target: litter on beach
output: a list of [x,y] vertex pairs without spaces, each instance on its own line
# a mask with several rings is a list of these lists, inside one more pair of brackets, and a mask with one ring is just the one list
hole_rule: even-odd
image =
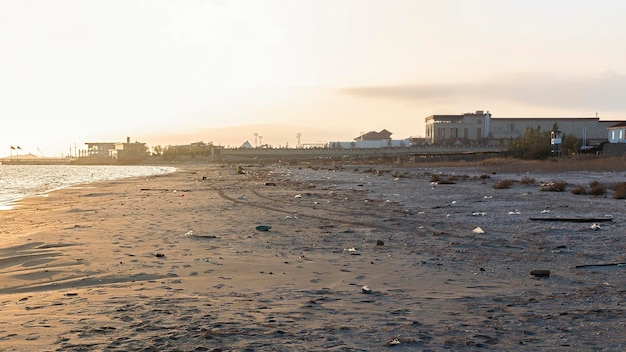
[[476,234],[484,234],[485,232],[482,228],[478,227],[476,227],[472,232]]

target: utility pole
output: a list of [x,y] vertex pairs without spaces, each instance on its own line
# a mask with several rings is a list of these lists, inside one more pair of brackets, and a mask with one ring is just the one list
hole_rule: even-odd
[[254,133],[255,141],[255,149],[258,145],[258,133]]
[[297,133],[296,138],[297,136],[297,143],[296,148],[299,148],[300,147],[301,137],[301,133]]

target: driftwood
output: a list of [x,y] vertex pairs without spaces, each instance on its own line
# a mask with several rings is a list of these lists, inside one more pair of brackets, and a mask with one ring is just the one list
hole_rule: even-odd
[[551,272],[549,271],[551,270],[538,269],[540,270],[533,270],[529,273],[532,275],[536,277],[549,277]]
[[605,222],[612,221],[612,218],[602,217],[604,218],[575,218],[553,217],[530,217],[529,219],[533,221],[552,221],[575,222]]
[[579,265],[575,266],[575,268],[579,268],[596,267],[616,266],[626,266],[626,262],[621,262],[619,263],[605,263],[595,264]]

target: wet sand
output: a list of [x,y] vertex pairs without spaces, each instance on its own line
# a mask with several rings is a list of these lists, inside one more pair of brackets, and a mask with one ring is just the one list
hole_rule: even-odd
[[[541,191],[540,183],[561,180],[573,185],[597,180],[615,183],[624,174],[595,173],[533,174],[492,174],[480,169],[433,169],[377,167],[314,168],[291,166],[245,166],[246,174],[237,174],[233,166],[185,166],[173,174],[83,185],[24,200],[13,210],[0,212],[0,351],[85,351],[90,350],[139,351],[375,351],[572,350],[623,351],[626,347],[626,289],[625,200]],[[605,222],[531,221],[531,217],[613,219]],[[516,182],[510,189],[493,189],[498,180],[534,177],[535,183]],[[433,174],[455,179],[451,184],[432,183]],[[530,275],[532,270],[550,270],[548,277]],[[272,226],[267,232],[255,229],[259,225]]]

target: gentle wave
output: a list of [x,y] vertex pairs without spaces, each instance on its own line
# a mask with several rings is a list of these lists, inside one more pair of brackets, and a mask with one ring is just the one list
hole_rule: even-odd
[[1,165],[0,170],[0,209],[10,209],[11,204],[21,199],[38,195],[79,184],[133,177],[138,177],[170,173],[176,171],[174,167],[150,166],[85,166],[63,165]]

